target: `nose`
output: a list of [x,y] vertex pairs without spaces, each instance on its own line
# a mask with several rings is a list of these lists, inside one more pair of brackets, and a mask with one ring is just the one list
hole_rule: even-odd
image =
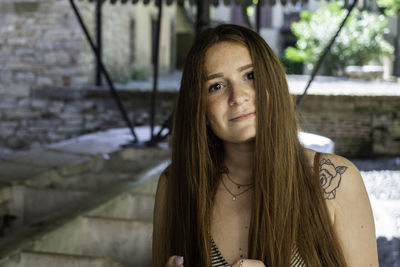
[[249,94],[247,89],[245,85],[237,83],[232,83],[231,82],[230,87],[229,106],[239,105],[249,100]]

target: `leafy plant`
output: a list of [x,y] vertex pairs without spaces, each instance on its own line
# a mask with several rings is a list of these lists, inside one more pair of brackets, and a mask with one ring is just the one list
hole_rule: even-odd
[[143,67],[134,67],[132,68],[131,77],[129,77],[133,80],[146,80],[148,79],[150,75],[148,69],[147,69]]
[[[373,14],[367,11],[362,11],[355,9],[350,16],[346,24],[337,38],[325,60],[324,68],[325,74],[340,74],[347,65],[364,65],[372,61],[379,61],[380,54],[386,54],[391,55],[393,52],[393,48],[388,42],[384,40],[384,34],[388,32],[386,16]],[[319,58],[328,43],[337,30],[347,11],[343,9],[342,4],[335,2],[330,4],[323,3],[320,9],[314,12],[304,11],[300,13],[300,21],[292,24],[291,28],[294,34],[297,38],[296,48],[292,47],[287,48],[285,52],[285,56],[292,61],[303,62],[311,69]]]
[[279,58],[280,61],[284,67],[287,74],[302,74],[303,72],[303,63],[299,61],[294,61],[289,59],[284,55],[280,55]]
[[400,13],[400,0],[377,0],[377,2],[378,6],[385,9],[385,14],[389,16],[394,16]]

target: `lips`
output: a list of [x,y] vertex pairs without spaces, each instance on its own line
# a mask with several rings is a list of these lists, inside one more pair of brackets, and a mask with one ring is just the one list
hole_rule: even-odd
[[256,112],[251,112],[247,113],[241,114],[229,120],[229,121],[234,122],[238,122],[244,120],[245,120],[254,116],[255,116]]

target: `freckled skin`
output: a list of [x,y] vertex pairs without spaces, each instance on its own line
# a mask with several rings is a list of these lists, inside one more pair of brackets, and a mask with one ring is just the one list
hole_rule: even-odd
[[[205,82],[205,90],[208,90],[207,113],[207,118],[210,126],[214,133],[225,142],[236,143],[241,143],[249,141],[255,137],[256,131],[256,115],[251,115],[247,118],[240,119],[236,121],[232,121],[232,119],[244,114],[255,112],[255,91],[252,76],[252,61],[248,49],[244,46],[240,44],[232,42],[221,42],[211,47],[207,52],[205,58],[205,68],[206,78],[213,74],[213,78]],[[239,68],[249,66],[243,70]]]

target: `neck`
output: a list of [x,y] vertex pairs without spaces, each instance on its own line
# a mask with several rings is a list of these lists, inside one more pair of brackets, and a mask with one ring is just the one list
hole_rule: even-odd
[[225,155],[224,162],[229,171],[230,176],[235,179],[238,183],[248,183],[253,181],[252,175],[252,171],[254,151],[254,146],[255,142],[251,140],[251,142],[239,144],[229,143],[225,142],[224,145]]

